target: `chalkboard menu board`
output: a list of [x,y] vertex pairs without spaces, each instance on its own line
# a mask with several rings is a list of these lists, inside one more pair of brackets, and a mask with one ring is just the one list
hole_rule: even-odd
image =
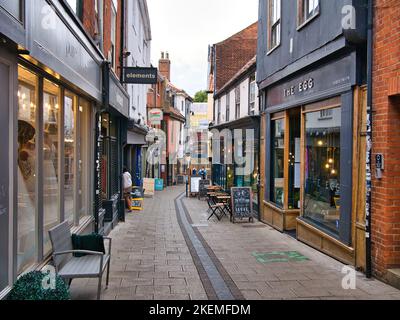
[[232,217],[231,217],[233,224],[235,221],[235,219],[249,219],[249,221],[253,221],[252,204],[252,191],[250,187],[237,187],[231,189],[232,213]]
[[184,184],[185,182],[185,176],[181,175],[177,176],[177,184],[180,185]]
[[207,189],[210,185],[210,180],[200,180],[199,185],[199,198],[203,198],[207,197],[207,193],[208,191]]

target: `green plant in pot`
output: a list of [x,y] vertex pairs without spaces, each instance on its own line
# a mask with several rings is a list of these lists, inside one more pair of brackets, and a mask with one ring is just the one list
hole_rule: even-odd
[[[68,287],[62,278],[58,276],[54,276],[53,282],[50,274],[38,271],[33,271],[22,276],[17,280],[15,284],[8,297],[8,300],[68,300],[70,299]],[[53,287],[51,284],[53,283]]]

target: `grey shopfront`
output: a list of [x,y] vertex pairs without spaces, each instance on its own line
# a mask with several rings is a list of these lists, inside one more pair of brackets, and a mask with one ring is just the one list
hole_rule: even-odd
[[94,174],[95,160],[93,147],[95,139],[96,111],[103,105],[102,68],[104,57],[88,37],[74,16],[58,1],[35,0],[31,1],[0,1],[0,88],[2,97],[0,104],[2,116],[0,120],[1,148],[9,152],[0,152],[0,299],[6,294],[19,274],[39,268],[46,262],[51,252],[48,231],[51,227],[65,220],[69,220],[74,232],[81,233],[94,231]]

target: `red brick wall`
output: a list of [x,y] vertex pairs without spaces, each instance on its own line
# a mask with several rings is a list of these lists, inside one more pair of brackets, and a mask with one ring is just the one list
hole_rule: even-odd
[[86,30],[91,36],[94,39],[97,32],[98,31],[96,27],[97,25],[96,18],[97,20],[97,15],[95,9],[95,1],[93,0],[86,0],[84,1],[83,2],[83,20],[82,22]]
[[216,81],[216,86],[215,90],[216,92],[220,89],[234,76],[256,55],[257,47],[257,37],[258,23],[251,24],[252,25],[222,42],[215,45],[216,65],[215,75]]
[[394,92],[389,92],[389,84],[394,82],[394,79],[400,79],[400,8],[398,0],[376,0],[375,19],[373,85],[373,108],[375,112],[373,120],[373,158],[378,153],[383,153],[385,160],[385,169],[381,180],[375,179],[375,167],[373,167],[372,225],[373,259],[373,266],[375,274],[380,277],[385,277],[385,269],[400,267],[400,98],[388,96]]
[[[103,53],[106,58],[108,58],[108,53],[111,47],[111,20],[112,0],[104,0],[103,32]],[[87,31],[92,37],[94,40],[96,33],[96,20],[97,18],[95,10],[95,0],[85,0],[83,6],[83,19],[82,23]],[[116,31],[116,64],[115,73],[119,78],[120,72],[120,64],[121,31],[121,26],[122,10],[121,12],[122,4],[122,0],[118,0],[117,16]]]

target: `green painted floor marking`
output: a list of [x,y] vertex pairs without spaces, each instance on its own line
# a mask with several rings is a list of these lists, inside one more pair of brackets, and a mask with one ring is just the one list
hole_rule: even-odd
[[253,252],[252,254],[256,259],[259,263],[265,264],[269,263],[288,262],[298,262],[307,261],[311,260],[309,259],[298,252],[296,251],[288,251],[280,252],[274,251],[276,252],[261,253],[257,252]]

